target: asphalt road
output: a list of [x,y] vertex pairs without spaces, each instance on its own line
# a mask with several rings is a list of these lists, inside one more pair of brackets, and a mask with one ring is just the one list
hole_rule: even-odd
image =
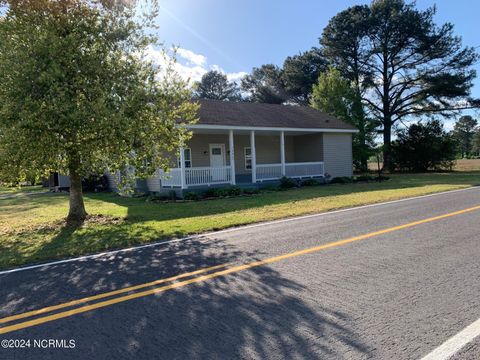
[[[238,229],[142,249],[0,275],[0,319],[18,314],[218,265],[219,269],[107,297],[0,324],[0,329],[40,318],[39,324],[0,334],[0,340],[14,339],[32,342],[29,349],[0,349],[0,359],[328,359],[420,359],[480,317],[480,208],[420,223],[416,222],[480,205],[480,188],[463,191]],[[476,338],[455,355],[454,360],[480,358],[480,339]],[[33,341],[48,339],[75,341],[75,348],[34,347]],[[160,292],[115,303],[115,299],[166,286],[177,284]],[[104,306],[86,312],[85,306],[107,301]],[[324,245],[353,238],[350,242]],[[48,315],[54,315],[51,321],[43,322]],[[231,268],[231,273],[218,273]],[[248,268],[239,266],[254,263]]]

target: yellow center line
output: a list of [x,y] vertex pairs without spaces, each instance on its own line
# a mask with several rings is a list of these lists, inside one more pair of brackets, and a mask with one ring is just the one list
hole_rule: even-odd
[[[203,275],[190,279],[148,290],[127,295],[107,300],[46,316],[0,328],[0,334],[3,334],[71,316],[123,302],[163,292],[172,289],[183,287],[190,284],[202,282],[211,279],[269,264],[290,258],[313,253],[323,250],[344,245],[358,241],[416,226],[471,212],[480,209],[480,205],[461,210],[404,224],[357,236],[285,254],[241,265],[235,266],[209,274]],[[176,278],[187,276],[186,274],[176,276]],[[167,279],[156,280],[160,282],[168,281]],[[119,291],[129,291],[131,290],[120,289]],[[203,269],[199,272],[204,272],[208,269]],[[56,307],[62,306],[65,304],[56,305]],[[194,273],[189,273],[189,277]],[[139,288],[143,285],[137,285]],[[17,317],[24,314],[18,314]],[[101,293],[99,296],[105,295]],[[42,309],[36,311],[42,311]]]
[[24,318],[34,316],[72,306],[87,302],[104,298],[136,290],[143,288],[177,280],[180,279],[227,267],[229,263],[219,265],[201,269],[194,271],[146,283],[128,287],[92,296],[86,297],[68,302],[31,311],[3,318],[0,319],[0,324],[5,323]]

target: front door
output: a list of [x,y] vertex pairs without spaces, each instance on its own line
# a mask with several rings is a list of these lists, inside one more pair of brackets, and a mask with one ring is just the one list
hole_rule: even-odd
[[[226,165],[225,146],[224,144],[209,144],[210,160],[210,167],[215,168],[222,168]],[[212,180],[217,181],[225,179],[226,175],[226,169],[211,169]]]

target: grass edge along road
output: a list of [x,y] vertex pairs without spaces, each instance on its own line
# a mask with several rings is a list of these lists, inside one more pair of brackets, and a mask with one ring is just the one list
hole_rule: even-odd
[[[277,262],[287,259],[313,253],[359,241],[385,234],[456,216],[475,211],[480,210],[480,205],[440,215],[419,220],[396,226],[383,229],[365,234],[344,239],[269,258],[231,267],[208,274],[200,276],[163,286],[140,292],[130,294],[83,306],[62,312],[57,313],[10,325],[0,327],[0,334],[3,334],[57,320],[101,308],[170,290],[234,273]],[[19,314],[0,319],[0,323],[6,323],[18,319],[33,316],[65,307],[90,301],[95,298],[107,297],[124,292],[128,292],[132,290],[132,286],[127,288],[115,290],[115,291],[84,298],[65,303],[52,306],[34,311],[30,311],[23,314]],[[178,275],[171,278],[156,280],[157,283],[169,281],[198,274],[228,266],[228,264],[223,264],[208,268],[200,269],[193,272]],[[151,283],[137,285],[133,288],[137,289],[143,286],[150,286]]]
[[[123,198],[110,194],[86,194],[86,209],[92,214],[106,215],[105,222],[87,224],[78,228],[69,228],[59,224],[67,211],[68,199],[65,194],[52,194],[0,200],[0,269],[68,258],[138,245],[165,239],[176,238],[243,225],[335,210],[471,187],[480,183],[480,172],[460,173],[462,172],[443,174],[409,174],[392,176],[391,180],[381,183],[364,183],[321,186],[282,191],[269,192],[249,197],[228,198],[208,201],[177,203],[162,203],[148,202],[143,198]],[[108,222],[109,217],[117,219],[117,222]]]

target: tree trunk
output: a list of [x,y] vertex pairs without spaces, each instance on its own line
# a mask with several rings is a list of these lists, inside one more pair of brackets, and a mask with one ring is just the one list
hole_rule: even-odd
[[79,161],[72,161],[69,167],[70,184],[69,201],[69,211],[67,219],[67,223],[76,224],[82,223],[85,219],[87,215],[84,204],[83,197],[81,178],[79,171]]
[[389,119],[385,119],[384,122],[383,140],[384,144],[383,151],[383,168],[384,170],[393,171],[393,168],[394,164],[392,163],[391,144],[391,123]]
[[367,172],[368,170],[368,148],[366,140],[366,133],[365,131],[366,127],[365,120],[363,117],[361,123],[360,127],[361,129],[358,135],[359,135],[359,140],[361,147],[361,152],[360,167],[362,172]]

